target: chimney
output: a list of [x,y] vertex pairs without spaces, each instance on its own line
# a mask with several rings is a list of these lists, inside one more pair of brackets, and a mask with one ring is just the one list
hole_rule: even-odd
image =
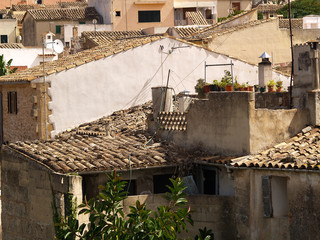
[[259,58],[262,58],[262,60],[258,65],[258,69],[259,87],[265,87],[267,84],[272,78],[272,70],[271,63],[269,60],[270,56],[271,57],[268,53],[264,52]]
[[172,94],[172,90],[174,90],[170,87],[161,86],[157,87],[153,87],[152,90],[153,111],[153,115],[155,120],[157,119],[159,112],[171,112],[173,111]]
[[319,42],[317,41],[311,41],[307,43],[310,45],[311,51],[311,55],[313,70],[313,75],[312,73],[313,79],[313,88],[314,90],[318,90],[319,88]]

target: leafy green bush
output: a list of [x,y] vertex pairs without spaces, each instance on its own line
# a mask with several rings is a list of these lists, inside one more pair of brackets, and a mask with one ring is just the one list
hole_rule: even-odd
[[[190,208],[187,204],[186,196],[183,192],[186,188],[180,178],[175,179],[170,179],[172,186],[167,186],[169,190],[163,197],[168,201],[168,205],[159,205],[155,211],[148,210],[145,204],[137,200],[135,206],[130,206],[130,213],[126,216],[124,215],[122,201],[127,198],[127,193],[125,190],[126,182],[121,180],[119,175],[114,172],[108,176],[109,180],[106,185],[99,187],[101,191],[97,197],[85,202],[77,207],[70,196],[69,201],[72,210],[64,217],[60,217],[54,204],[53,204],[56,239],[60,239],[73,240],[77,239],[82,240],[102,240],[106,239],[111,240],[138,240],[142,239],[151,240],[156,240],[177,239],[177,234],[183,231],[188,231],[187,223],[193,225],[193,221],[190,213]],[[85,214],[89,215],[89,224],[84,223],[80,225],[77,219],[77,209],[80,208],[79,215]],[[200,232],[201,239],[211,239],[212,232],[205,229]],[[208,232],[208,238],[204,235]]]
[[[291,2],[291,9],[292,17],[295,18],[301,18],[308,15],[320,15],[320,1],[318,0],[298,0]],[[277,14],[279,14],[283,15],[284,18],[289,18],[288,13],[288,4],[286,5],[278,10],[277,9]]]

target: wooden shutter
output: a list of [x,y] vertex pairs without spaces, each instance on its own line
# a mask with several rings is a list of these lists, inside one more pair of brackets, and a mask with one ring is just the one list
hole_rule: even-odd
[[262,176],[262,187],[263,207],[264,217],[272,217],[273,215],[272,201],[271,184],[271,177],[269,176]]

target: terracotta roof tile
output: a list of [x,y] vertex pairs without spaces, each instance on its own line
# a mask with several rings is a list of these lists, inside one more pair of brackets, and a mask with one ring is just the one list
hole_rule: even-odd
[[28,10],[28,12],[35,20],[39,21],[60,20],[87,20],[96,19],[100,21],[101,17],[98,13],[94,7],[82,7],[80,8],[64,8],[42,9],[34,9]]
[[318,153],[320,145],[320,127],[308,127],[304,129],[303,128],[302,132],[284,142],[281,143],[256,155],[251,155],[238,158],[231,161],[231,165],[235,167],[246,167],[269,168],[284,168],[319,170],[320,162],[320,154]]
[[186,14],[186,18],[193,24],[191,25],[208,25],[208,23],[200,11],[196,11],[188,12],[187,10]]
[[201,28],[193,26],[176,26],[178,27],[173,27],[177,33],[178,33],[181,38],[186,38],[194,34],[199,33],[199,32],[201,29]]
[[32,9],[40,9],[57,8],[61,8],[80,7],[86,7],[89,5],[85,2],[56,2],[58,3],[53,5],[45,4],[16,4],[18,5],[13,4],[12,6],[12,10],[15,11],[26,11]]
[[88,40],[92,42],[96,45],[103,45],[112,42],[112,41],[121,39],[126,38],[138,37],[145,36],[145,34],[140,30],[134,30],[130,31],[87,31],[82,33],[82,37],[83,37],[87,40]]
[[260,4],[257,8],[259,12],[268,12],[273,13],[277,11],[279,9],[285,5],[271,4]]
[[[159,36],[149,36],[151,37],[137,38],[131,39],[117,40],[111,43],[106,45],[100,46],[90,49],[65,57],[59,59],[51,62],[46,62],[45,67],[45,71],[46,75],[52,74],[57,71],[61,71],[64,69],[69,69],[75,67],[81,63],[95,61],[97,56],[100,59],[102,54],[105,57],[111,56],[113,54],[133,48],[141,45],[147,39],[153,41],[163,38]],[[43,76],[43,65],[39,65],[34,67],[11,74],[0,77],[0,82],[23,82],[32,80]]]
[[4,44],[0,44],[0,48],[13,49],[20,49],[25,47],[21,44],[19,43],[2,43]]
[[[152,137],[146,130],[146,121],[147,115],[152,113],[151,102],[125,110],[115,112],[110,115],[90,123],[83,124],[76,128],[58,135],[56,139],[45,142],[39,140],[31,142],[30,141],[13,143],[4,147],[7,150],[13,150],[17,152],[28,156],[29,158],[46,166],[53,171],[62,173],[77,172],[107,171],[117,169],[129,169],[130,165],[134,168],[140,167],[161,166],[175,166],[183,164],[204,163],[208,163],[225,164],[230,162],[231,157],[210,156],[206,153],[199,150],[195,151],[187,151],[169,143],[157,143],[153,140],[146,144]],[[105,133],[101,135],[99,134],[91,134],[92,132]]]

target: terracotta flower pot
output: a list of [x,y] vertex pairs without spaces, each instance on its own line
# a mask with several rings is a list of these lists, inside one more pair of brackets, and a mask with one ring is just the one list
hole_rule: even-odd
[[274,87],[272,86],[268,86],[268,92],[274,92]]
[[276,92],[281,92],[282,90],[281,86],[280,88],[279,86],[276,90]]
[[232,85],[227,85],[226,87],[226,91],[233,91]]
[[210,92],[210,85],[205,85],[204,88],[204,92],[206,93]]
[[253,92],[254,87],[253,86],[249,86],[248,88],[248,92],[249,91]]

